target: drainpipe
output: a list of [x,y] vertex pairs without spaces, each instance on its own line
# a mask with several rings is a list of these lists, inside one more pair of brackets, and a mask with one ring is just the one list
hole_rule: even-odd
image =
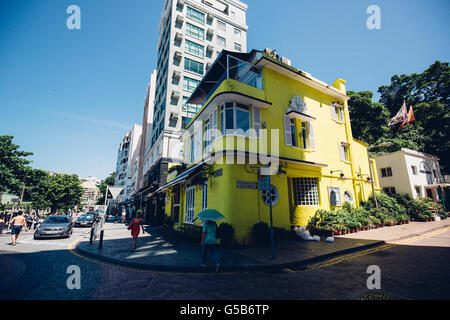
[[[353,148],[352,140],[353,140],[351,128],[350,118],[348,108],[348,104],[346,100],[344,102],[344,113],[345,129],[347,142],[349,145],[349,151],[350,161],[352,180],[352,184],[356,206],[359,206],[359,201],[357,196],[356,187],[356,177],[354,165]],[[346,81],[342,79],[338,79],[331,85],[346,95],[346,89],[345,87]]]

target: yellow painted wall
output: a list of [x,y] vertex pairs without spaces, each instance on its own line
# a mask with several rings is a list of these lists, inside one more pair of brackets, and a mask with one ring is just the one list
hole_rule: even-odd
[[[265,67],[263,71],[264,90],[260,90],[233,80],[225,80],[208,100],[203,108],[218,94],[225,91],[236,91],[263,100],[271,102],[272,106],[267,109],[261,109],[261,120],[267,130],[279,129],[279,155],[286,158],[309,161],[328,165],[324,167],[315,167],[281,161],[283,169],[286,173],[272,176],[270,181],[279,190],[279,201],[273,208],[273,220],[274,226],[288,229],[292,226],[298,225],[305,226],[318,209],[336,209],[330,206],[328,186],[340,187],[340,200],[344,204],[344,191],[350,191],[355,205],[366,199],[372,192],[371,184],[367,182],[369,171],[366,145],[362,142],[353,139],[351,129],[347,101],[341,101],[323,92],[308,86],[269,68]],[[237,180],[257,182],[256,165],[220,164],[216,162],[213,166],[213,171],[223,168],[223,176],[208,178],[208,208],[220,211],[227,218],[221,222],[232,224],[236,231],[236,240],[240,243],[251,243],[251,229],[255,223],[262,221],[269,224],[269,207],[264,204],[261,198],[261,192],[256,189],[241,189],[236,186]],[[294,95],[302,97],[307,105],[307,114],[315,118],[314,124],[315,151],[305,151],[285,144],[283,116],[286,112]],[[293,188],[288,187],[289,179],[301,177],[318,177],[319,206],[293,206]],[[226,141],[245,141],[243,150],[249,150],[248,144],[252,139],[237,137],[223,137],[214,142],[213,151],[228,149]],[[331,118],[330,104],[337,101],[344,106],[345,123],[338,123]],[[350,144],[349,162],[340,160],[339,147],[342,141]],[[201,211],[202,188],[198,185],[195,196],[195,216]],[[182,189],[180,212],[180,223],[184,221],[186,182]],[[345,81],[339,79],[331,85],[345,94]],[[268,135],[267,146],[268,153],[271,153],[271,137]],[[339,180],[339,173],[330,172],[340,170],[344,173],[344,178]],[[301,128],[301,120],[296,120],[297,128]],[[378,179],[375,168],[375,181],[378,190]],[[166,206],[166,212],[170,214],[171,204]],[[189,150],[187,144],[184,150]]]

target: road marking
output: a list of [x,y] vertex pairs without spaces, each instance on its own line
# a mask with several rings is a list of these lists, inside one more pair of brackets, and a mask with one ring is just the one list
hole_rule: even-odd
[[352,254],[349,254],[334,258],[321,262],[308,266],[303,270],[297,270],[287,269],[288,271],[293,272],[303,272],[323,268],[340,263],[340,262],[373,253],[386,250],[391,248],[413,242],[432,237],[439,234],[449,231],[450,227],[445,228],[436,231],[413,237],[402,240],[397,241],[394,243],[390,243],[374,248],[357,252]]

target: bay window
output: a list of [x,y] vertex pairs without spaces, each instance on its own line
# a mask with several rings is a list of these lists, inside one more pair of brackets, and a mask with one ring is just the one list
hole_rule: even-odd
[[221,127],[221,131],[222,135],[231,134],[242,133],[246,134],[246,133],[250,128],[250,107],[248,106],[233,102],[228,102],[220,107]]

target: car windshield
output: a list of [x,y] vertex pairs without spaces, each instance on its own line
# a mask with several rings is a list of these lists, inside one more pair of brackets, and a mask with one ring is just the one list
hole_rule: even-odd
[[77,219],[80,220],[87,220],[91,219],[92,221],[93,217],[92,215],[84,215],[86,214],[82,215]]
[[45,222],[46,223],[54,224],[59,223],[68,223],[69,221],[67,217],[59,216],[49,216]]

